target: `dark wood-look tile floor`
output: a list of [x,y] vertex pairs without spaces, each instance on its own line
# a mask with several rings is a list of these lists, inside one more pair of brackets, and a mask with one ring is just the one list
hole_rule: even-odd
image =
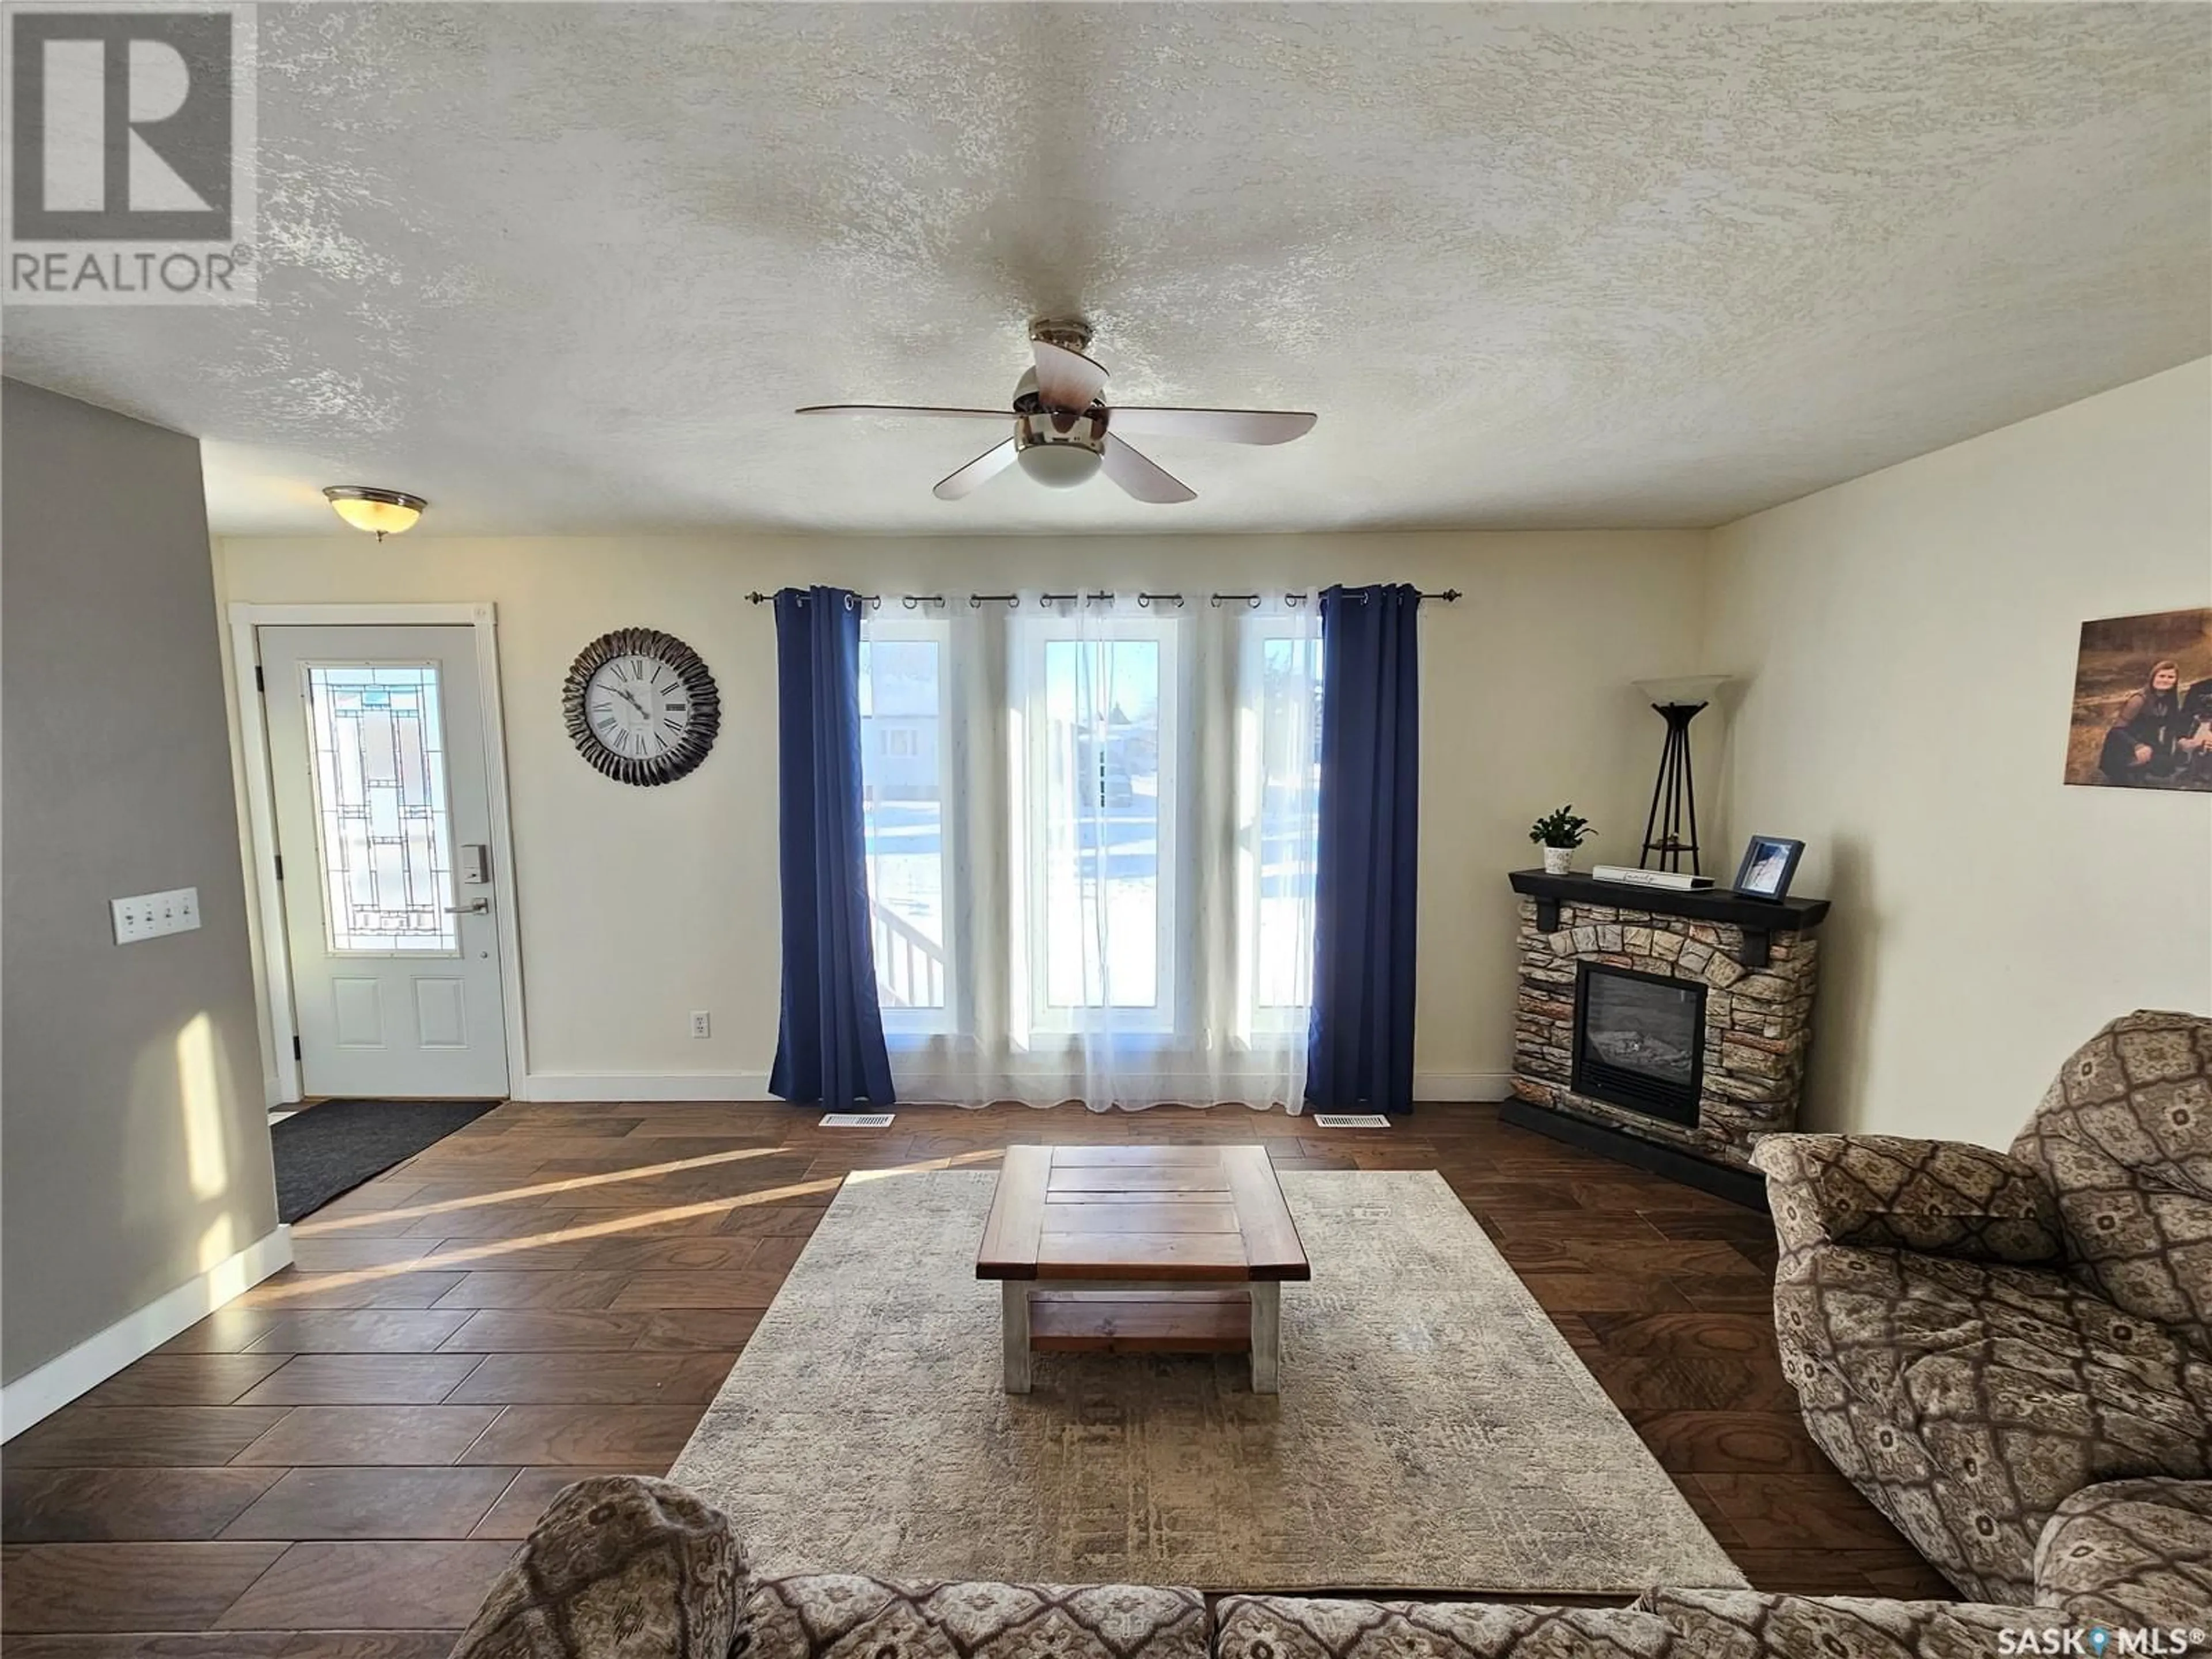
[[1491,1107],[1431,1106],[1389,1131],[1327,1131],[1279,1114],[1163,1109],[1139,1115],[902,1108],[890,1131],[823,1130],[815,1112],[777,1105],[508,1105],[299,1224],[295,1265],[11,1443],[0,1454],[0,1631],[11,1659],[151,1659],[156,1653],[276,1659],[434,1659],[548,1498],[571,1478],[614,1470],[665,1473],[849,1170],[898,1166],[991,1167],[1012,1141],[1265,1141],[1280,1168],[1435,1168],[1445,1176],[1747,1575],[1762,1589],[1947,1596],[1948,1587],[1828,1465],[1808,1437],[1776,1358],[1768,1304],[1774,1249],[1765,1218],[1499,1122]]

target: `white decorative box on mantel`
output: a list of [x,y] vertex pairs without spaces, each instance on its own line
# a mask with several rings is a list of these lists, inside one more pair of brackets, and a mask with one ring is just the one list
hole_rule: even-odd
[[[1512,1088],[1516,1100],[1570,1121],[1546,1124],[1509,1105],[1510,1119],[1555,1133],[1577,1123],[1712,1164],[1735,1176],[1721,1191],[1753,1201],[1748,1153],[1756,1136],[1794,1127],[1800,1103],[1818,975],[1817,928],[1829,910],[1826,900],[1759,901],[1727,890],[1670,890],[1528,871],[1512,873],[1519,903],[1519,969]],[[1652,1161],[1649,1166],[1705,1184],[1698,1170]]]

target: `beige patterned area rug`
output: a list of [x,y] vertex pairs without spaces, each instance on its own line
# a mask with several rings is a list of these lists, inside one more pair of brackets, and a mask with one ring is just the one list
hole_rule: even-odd
[[671,1474],[731,1514],[758,1569],[852,1571],[908,1577],[1189,1583],[1206,1589],[1411,1590],[1522,1595],[1629,1594],[1655,1584],[1741,1587],[1746,1582],[1447,1185],[1433,1172],[1285,1172],[1281,1182],[1315,1269],[1312,1282],[1284,1288],[1280,1395],[1255,1396],[1243,1357],[1040,1354],[1030,1395],[1000,1391],[998,1287],[972,1276],[995,1174],[931,1170],[849,1178]]

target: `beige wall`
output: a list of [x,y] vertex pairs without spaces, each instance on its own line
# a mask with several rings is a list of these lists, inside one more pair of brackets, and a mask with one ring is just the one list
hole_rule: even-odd
[[[229,600],[271,603],[493,600],[498,607],[531,1062],[542,1090],[615,1097],[674,1076],[708,1077],[730,1091],[758,1091],[772,1060],[778,997],[773,636],[769,616],[744,600],[746,590],[821,580],[887,592],[991,591],[1013,583],[1209,591],[1389,579],[1465,589],[1464,601],[1426,613],[1421,959],[1417,1066],[1431,1094],[1498,1093],[1510,1062],[1512,911],[1503,872],[1536,861],[1525,827],[1543,809],[1571,799],[1605,831],[1595,853],[1624,855],[1636,842],[1661,732],[1627,685],[1632,678],[1691,669],[1704,537],[1696,532],[853,541],[819,538],[441,540],[425,528],[380,544],[349,532],[304,540],[228,539],[219,550],[219,581]],[[629,624],[665,627],[701,650],[720,684],[725,718],[714,755],[688,780],[648,791],[613,785],[574,755],[560,718],[560,685],[574,653],[605,629]],[[688,1037],[687,1013],[712,1012],[712,1039]]]
[[2087,619],[2212,604],[2212,362],[2198,362],[1837,487],[1713,533],[1705,661],[1747,678],[1729,733],[1727,846],[1758,831],[1808,842],[1796,891],[1832,896],[1808,1108],[1814,1127],[2007,1142],[2067,1053],[2110,1015],[2140,1006],[2212,1009],[2212,796],[2063,786],[2061,781],[2079,624]]
[[[4,1072],[0,1072],[0,1239],[5,1239],[0,1370],[10,1382],[241,1251],[276,1226],[269,1136],[258,1074],[255,1008],[197,441],[10,380],[1,398],[5,606],[0,636],[4,705]],[[198,888],[203,927],[123,947],[112,943],[108,899],[190,885]]]
[[[2081,621],[2212,601],[2212,363],[2195,363],[1712,532],[871,541],[808,538],[442,540],[426,529],[380,545],[354,535],[222,543],[216,573],[226,598],[265,603],[493,600],[498,605],[532,1064],[540,1092],[619,1097],[627,1089],[757,1092],[773,1052],[777,995],[772,636],[745,590],[821,580],[891,592],[1082,584],[1208,590],[1402,578],[1468,594],[1425,620],[1423,901],[1417,1072],[1433,1097],[1492,1094],[1510,1064],[1512,963],[1504,870],[1534,861],[1524,826],[1540,809],[1573,799],[1604,831],[1590,856],[1633,860],[1659,738],[1630,680],[1711,668],[1742,676],[1725,710],[1696,726],[1713,868],[1725,879],[1749,831],[1807,840],[1796,891],[1834,897],[1808,1115],[1811,1125],[2007,1139],[2063,1054],[2113,1011],[2212,1004],[2212,799],[2064,786],[2058,782]],[[559,685],[574,652],[602,630],[629,623],[670,628],[703,652],[723,688],[726,721],[715,755],[692,779],[653,792],[615,787],[575,757],[558,717]],[[690,1009],[714,1012],[711,1040],[687,1036]]]

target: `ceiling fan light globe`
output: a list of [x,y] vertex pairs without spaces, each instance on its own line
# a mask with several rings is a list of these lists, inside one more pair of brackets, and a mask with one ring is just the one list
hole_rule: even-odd
[[1097,452],[1082,445],[1064,443],[1037,443],[1021,448],[1017,459],[1021,468],[1033,481],[1050,488],[1064,489],[1075,487],[1091,480],[1099,471],[1102,458]]

